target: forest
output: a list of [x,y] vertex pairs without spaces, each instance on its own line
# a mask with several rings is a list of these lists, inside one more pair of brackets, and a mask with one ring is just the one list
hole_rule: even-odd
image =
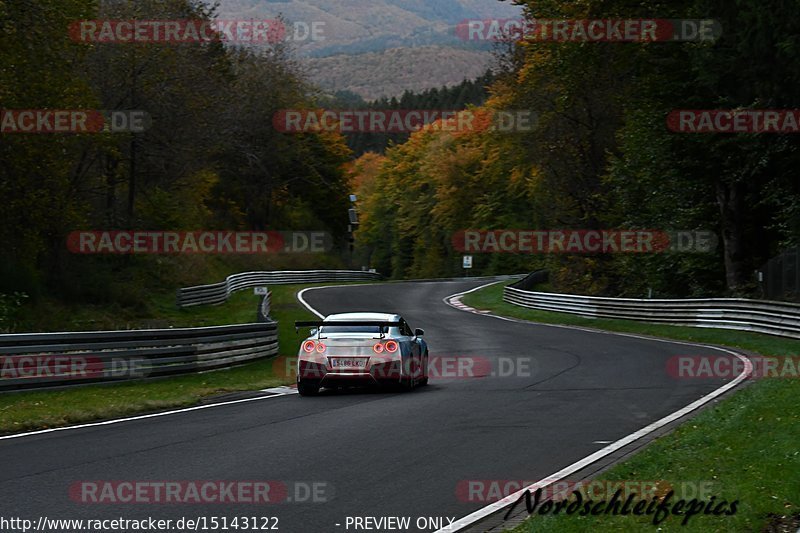
[[527,109],[537,113],[536,128],[512,134],[489,130],[462,132],[418,131],[406,143],[389,148],[384,155],[368,153],[356,161],[353,173],[361,195],[362,226],[356,236],[360,260],[396,278],[463,275],[461,253],[452,246],[453,236],[465,230],[593,230],[638,229],[714,232],[719,244],[704,253],[601,254],[476,254],[474,273],[506,273],[548,268],[552,285],[560,290],[612,296],[760,296],[756,271],[767,261],[800,241],[800,189],[797,133],[689,133],[672,131],[670,115],[677,110],[795,109],[800,103],[800,18],[780,16],[784,2],[773,0],[677,0],[672,2],[611,0],[524,0],[525,19],[571,20],[601,18],[706,18],[712,13],[723,29],[721,37],[711,42],[558,42],[519,38],[497,46],[498,73],[485,106],[491,109]]
[[[240,47],[218,42],[182,44],[76,42],[67,29],[78,19],[215,19],[217,9],[195,0],[121,2],[89,0],[44,0],[29,2],[0,1],[0,110],[115,110],[148,115],[146,129],[67,134],[0,134],[0,233],[0,320],[24,301],[64,302],[73,305],[109,304],[152,312],[142,303],[144,291],[219,280],[220,275],[248,269],[368,267],[392,279],[463,276],[462,253],[453,238],[467,230],[648,230],[715,234],[717,246],[699,253],[477,253],[471,274],[506,274],[548,269],[554,289],[607,296],[761,296],[756,271],[771,258],[800,244],[800,196],[798,135],[776,133],[691,133],[676,131],[674,118],[679,110],[780,110],[800,107],[800,18],[779,16],[782,1],[724,0],[569,0],[521,1],[527,20],[607,18],[705,18],[712,12],[724,31],[714,42],[554,42],[520,39],[494,44],[495,67],[477,80],[366,102],[353,93],[326,94],[312,84],[291,45],[280,41],[266,47]],[[127,230],[324,231],[333,237],[329,254],[274,254],[268,257],[80,256],[68,251],[68,236],[80,230]],[[271,122],[280,109],[466,109],[470,112],[524,110],[535,113],[535,127],[512,133],[485,127],[455,132],[429,128],[410,134],[280,133]],[[354,192],[361,223],[355,235],[355,255],[348,254],[348,212]]]
[[[331,134],[282,135],[272,128],[271,118],[278,109],[312,107],[320,94],[306,80],[292,50],[284,41],[258,48],[234,47],[218,41],[198,43],[86,43],[70,38],[68,29],[74,21],[103,19],[122,20],[214,19],[215,10],[196,0],[146,0],[134,2],[83,0],[45,0],[26,2],[0,0],[0,108],[6,110],[124,110],[146,112],[150,122],[143,131],[105,131],[89,133],[3,133],[0,137],[0,231],[3,244],[0,261],[0,290],[3,309],[23,298],[36,300],[46,297],[76,305],[112,303],[123,306],[142,306],[143,288],[162,287],[173,291],[182,283],[205,281],[221,272],[209,268],[210,259],[164,256],[91,256],[70,254],[66,245],[69,233],[82,230],[249,230],[322,230],[344,243],[350,190],[345,164],[353,157],[342,136]],[[264,257],[233,264],[227,259],[222,273],[276,264]],[[318,258],[283,258],[286,265],[310,268],[326,261]],[[335,256],[332,265],[342,265]]]

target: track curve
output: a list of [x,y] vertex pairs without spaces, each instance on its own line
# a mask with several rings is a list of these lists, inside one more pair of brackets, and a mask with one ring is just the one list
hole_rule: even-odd
[[[277,516],[282,532],[344,532],[347,517],[377,516],[434,517],[461,518],[486,504],[464,501],[463,484],[470,480],[538,480],[603,448],[602,442],[615,441],[689,404],[725,383],[721,380],[677,380],[666,373],[667,361],[675,355],[720,355],[710,348],[691,348],[681,344],[499,320],[454,309],[442,301],[446,296],[480,286],[484,281],[400,283],[326,288],[305,292],[304,299],[323,314],[353,311],[397,312],[425,331],[432,358],[468,357],[489,365],[494,375],[446,379],[433,377],[429,386],[410,392],[361,392],[327,393],[308,399],[294,395],[148,419],[0,441],[4,467],[0,473],[3,513],[34,518],[44,515],[53,518],[235,516]],[[84,504],[70,500],[69,487],[81,480],[273,480],[324,483],[327,502],[266,505],[225,504],[166,505]],[[513,361],[529,360],[530,373],[514,368]],[[501,359],[513,371],[510,375],[499,375]]]

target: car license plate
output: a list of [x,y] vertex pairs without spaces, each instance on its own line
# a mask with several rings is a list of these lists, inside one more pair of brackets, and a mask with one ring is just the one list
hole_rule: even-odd
[[362,358],[358,359],[352,358],[331,358],[331,368],[366,368],[366,359]]

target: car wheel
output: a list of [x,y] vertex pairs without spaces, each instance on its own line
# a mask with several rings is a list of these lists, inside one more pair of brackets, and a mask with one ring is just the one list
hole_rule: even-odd
[[300,380],[298,383],[298,392],[300,396],[314,396],[318,395],[320,387],[319,383],[311,381],[305,380]]
[[419,369],[414,365],[408,364],[408,373],[409,375],[401,377],[400,385],[401,389],[406,390],[411,390],[415,388],[419,383],[419,379],[415,376]]
[[429,357],[427,351],[424,356],[424,360],[423,367],[424,371],[423,376],[418,382],[418,386],[424,386],[428,385],[428,371]]

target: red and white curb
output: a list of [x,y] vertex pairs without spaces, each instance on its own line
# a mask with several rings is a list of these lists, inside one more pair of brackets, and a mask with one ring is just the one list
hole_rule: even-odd
[[491,311],[485,310],[479,310],[475,308],[469,306],[463,303],[461,299],[465,293],[450,297],[444,301],[450,306],[458,309],[463,311],[470,312],[478,314],[491,314]]

